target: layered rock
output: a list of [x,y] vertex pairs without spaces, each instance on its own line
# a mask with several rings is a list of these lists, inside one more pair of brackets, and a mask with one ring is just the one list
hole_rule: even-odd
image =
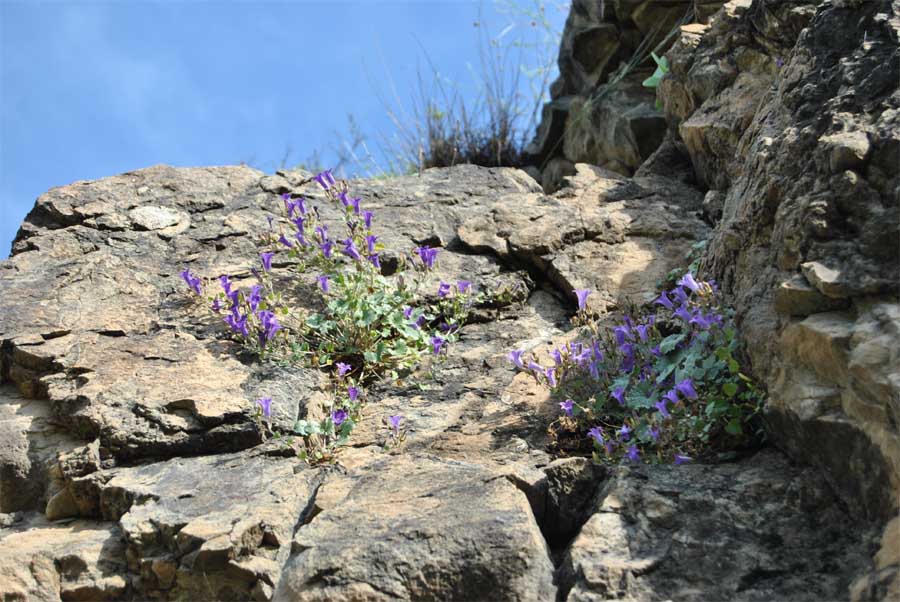
[[[664,78],[658,92],[669,124],[668,156],[649,160],[639,174],[669,173],[673,155],[688,156],[700,185],[709,188],[707,219],[715,226],[703,261],[704,273],[717,279],[733,299],[753,370],[769,385],[768,418],[774,440],[795,457],[819,467],[857,515],[880,526],[897,516],[900,499],[900,370],[898,366],[900,243],[900,177],[900,92],[897,75],[900,70],[900,13],[896,2],[734,0],[725,5],[708,26],[685,26],[669,54],[672,72]],[[854,587],[854,596],[884,596],[886,586],[897,592],[898,555],[885,552],[878,574]],[[895,537],[885,530],[885,542]]]
[[[432,380],[417,386],[372,385],[361,423],[334,466],[307,466],[271,435],[288,431],[324,395],[324,376],[316,371],[259,362],[240,353],[217,319],[191,300],[177,275],[184,265],[207,279],[226,273],[246,284],[258,253],[253,237],[282,192],[302,193],[318,204],[323,220],[338,228],[339,216],[299,171],[267,176],[245,168],[180,169],[157,167],[52,190],[41,198],[21,229],[11,258],[0,266],[0,335],[4,445],[0,450],[0,577],[0,597],[15,599],[510,599],[589,598],[600,594],[586,567],[642,582],[640,563],[624,566],[621,559],[632,556],[629,541],[587,526],[608,519],[609,505],[634,479],[593,466],[584,458],[554,459],[548,452],[548,429],[560,410],[526,374],[515,374],[505,355],[510,348],[541,350],[569,336],[573,288],[595,288],[594,310],[605,312],[651,299],[658,281],[683,262],[684,253],[709,231],[699,216],[703,195],[674,179],[652,175],[632,179],[580,164],[562,192],[549,197],[522,171],[465,167],[426,171],[421,175],[353,184],[375,215],[375,227],[389,248],[404,250],[423,243],[443,247],[434,281],[466,278],[482,289],[512,291],[508,305],[479,308]],[[652,469],[649,478],[686,490],[708,470],[742,482],[716,512],[740,512],[746,525],[791,524],[792,554],[839,544],[845,568],[811,590],[833,598],[844,596],[849,577],[865,573],[857,588],[879,588],[878,572],[867,573],[872,550],[851,515],[842,513],[829,490],[806,484],[778,453],[772,452],[723,467]],[[744,560],[729,561],[716,569],[723,580],[744,583],[747,598],[790,596],[825,570],[817,557],[791,569],[797,578],[761,579]],[[317,302],[310,275],[298,275],[276,255],[272,272],[296,304],[309,307]],[[719,535],[721,546],[771,552],[761,571],[780,560],[764,529],[749,536],[739,529]],[[709,510],[698,503],[685,503],[683,537],[695,537]],[[749,492],[798,492],[820,505],[799,504],[787,493],[764,505],[739,501]],[[403,414],[405,438],[399,449],[388,446],[387,416]],[[257,420],[251,401],[266,394],[275,398],[271,426]],[[668,587],[663,583],[626,589],[636,599],[655,597]],[[655,497],[634,503],[635,516],[655,515]],[[825,508],[834,532],[807,516]],[[889,553],[876,560],[877,570],[891,570]],[[697,586],[711,596],[721,591],[704,582]],[[605,545],[610,554],[590,556]]]
[[719,0],[574,0],[561,39],[558,61],[560,75],[551,87],[551,101],[545,105],[535,138],[527,149],[530,160],[538,167],[545,192],[554,192],[564,185],[564,177],[574,174],[575,163],[591,163],[630,177],[659,147],[666,133],[666,123],[653,89],[641,85],[656,69],[650,52],[660,54],[671,45],[679,24],[707,22],[724,2]]

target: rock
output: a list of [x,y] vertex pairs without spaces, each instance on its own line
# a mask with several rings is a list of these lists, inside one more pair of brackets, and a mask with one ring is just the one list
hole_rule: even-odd
[[[186,220],[189,222],[190,218],[185,214],[165,207],[143,206],[139,206],[127,213],[138,230],[161,230],[173,226]],[[182,229],[188,228],[186,224]]]
[[526,495],[513,484],[474,465],[421,456],[399,455],[372,464],[355,478],[345,497],[326,507],[296,533],[293,546],[294,553],[275,592],[273,600],[394,599],[468,599],[527,600],[552,598],[556,591],[551,578],[553,568],[545,542],[532,515]]
[[[318,484],[318,477],[310,470],[304,471],[290,458],[276,457],[257,453],[179,458],[132,468],[117,468],[98,472],[74,481],[78,505],[107,520],[118,521],[126,541],[129,572],[141,575],[142,597],[201,598],[211,594],[217,598],[248,598],[257,580],[277,584],[282,564],[287,558],[294,529],[304,521]],[[250,565],[259,567],[247,572]]]
[[789,280],[782,282],[775,294],[775,308],[779,313],[792,316],[802,316],[839,309],[846,309],[849,305],[846,300],[827,297],[811,286],[803,276],[797,274]]
[[571,102],[563,139],[563,153],[571,162],[600,164],[616,161],[633,173],[658,147],[665,135],[665,121],[661,113],[654,108],[655,94],[635,81],[623,81],[608,87],[605,92],[591,98],[576,97]]
[[32,513],[12,526],[0,530],[0,597],[6,600],[34,600],[50,602],[56,600],[122,600],[128,590],[129,582],[124,576],[124,545],[121,534],[115,526],[84,521],[77,521],[54,525],[39,515]]
[[871,150],[871,145],[865,132],[857,131],[839,133],[821,137],[819,141],[825,148],[828,153],[829,166],[832,172],[839,173],[849,169],[856,170],[862,168]]
[[689,599],[700,594],[711,599],[830,600],[846,597],[851,580],[870,563],[866,553],[854,545],[854,538],[842,533],[840,525],[849,518],[824,481],[790,464],[776,454],[762,453],[747,465],[619,467],[604,486],[591,515],[565,554],[559,584],[565,600],[634,600]]
[[544,170],[542,176],[542,186],[545,193],[550,195],[560,189],[564,184],[566,176],[575,175],[575,164],[567,159],[560,157],[556,157],[549,160]]
[[740,136],[749,125],[763,96],[770,83],[770,78],[750,73],[742,73],[733,84],[717,95],[708,99],[680,125],[679,132],[686,146],[694,166],[698,181],[706,187],[722,190],[727,188],[731,177],[728,172],[732,160],[736,152]]
[[45,401],[25,398],[12,387],[4,385],[0,387],[0,511],[5,513],[17,511],[42,509],[47,502],[51,478],[50,465],[54,462],[57,451],[74,448],[78,442],[69,433],[53,424],[50,409]]

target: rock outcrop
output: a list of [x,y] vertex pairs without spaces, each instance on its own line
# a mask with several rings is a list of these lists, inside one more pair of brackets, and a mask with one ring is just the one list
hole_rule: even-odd
[[[309,466],[294,458],[255,417],[252,400],[264,394],[275,398],[272,431],[283,432],[325,393],[319,372],[255,361],[242,355],[217,323],[185,293],[178,274],[184,265],[210,279],[226,272],[238,281],[250,278],[256,252],[253,234],[283,192],[303,193],[317,203],[326,223],[340,218],[298,171],[267,176],[246,168],[181,169],[157,167],[55,189],[41,197],[17,236],[13,256],[0,267],[4,447],[0,448],[1,592],[7,599],[256,599],[260,600],[413,599],[592,599],[614,590],[637,600],[670,596],[673,578],[643,579],[648,553],[661,576],[678,574],[711,516],[741,515],[741,524],[716,536],[716,545],[733,551],[717,560],[716,576],[739,586],[739,597],[789,596],[811,581],[823,597],[842,597],[853,578],[871,571],[870,537],[821,482],[773,451],[722,467],[650,467],[611,475],[582,458],[554,459],[548,452],[548,429],[559,409],[529,378],[512,370],[505,356],[511,347],[539,349],[567,335],[572,287],[597,288],[594,310],[604,312],[652,298],[658,281],[682,263],[684,252],[710,232],[698,215],[703,195],[676,180],[654,175],[632,179],[581,164],[563,192],[547,197],[523,171],[466,167],[427,171],[417,176],[353,183],[375,215],[388,248],[405,249],[424,243],[443,247],[437,279],[469,279],[479,288],[516,290],[508,306],[479,309],[431,383],[421,387],[373,386],[360,426],[333,466]],[[692,490],[696,501],[679,503],[668,519],[660,497],[643,491],[644,479]],[[274,277],[295,283],[296,304],[313,302],[306,282],[275,256]],[[402,447],[385,451],[387,416],[403,414],[408,430]],[[609,519],[609,504],[630,499],[619,538],[593,526]],[[814,549],[833,552],[811,556],[785,576],[774,567],[784,558]],[[698,493],[692,483],[710,470],[735,490],[722,498],[712,480]],[[633,520],[646,522],[647,548],[632,549]],[[790,549],[780,550],[775,534],[790,524]],[[760,558],[751,562],[740,551],[750,544]],[[826,513],[810,521],[812,508]]]
[[529,159],[536,167],[545,191],[554,192],[564,185],[564,178],[575,173],[575,164],[587,162],[630,177],[656,151],[665,138],[666,121],[653,89],[641,85],[656,69],[651,53],[662,54],[673,43],[680,24],[705,23],[723,4],[724,0],[574,0],[563,31],[558,60],[560,75],[550,88],[551,99],[543,108],[541,121],[534,139],[526,150]]
[[[0,271],[0,598],[14,600],[621,600],[696,599],[775,600],[895,599],[900,592],[900,450],[897,431],[900,403],[898,271],[900,6],[887,0],[575,1],[560,52],[562,72],[533,151],[544,162],[543,187],[523,171],[463,166],[352,184],[375,215],[374,229],[388,248],[403,251],[424,244],[443,248],[431,282],[466,279],[482,290],[510,290],[504,303],[478,308],[431,381],[369,387],[362,420],[333,465],[311,466],[298,460],[279,439],[324,398],[328,383],[319,371],[260,361],[243,354],[220,323],[186,293],[178,273],[185,267],[207,279],[228,273],[240,286],[252,282],[259,233],[284,192],[302,194],[318,205],[323,221],[338,227],[341,218],[300,170],[266,175],[245,167],[179,169],[160,166],[51,190],[37,199]],[[512,347],[540,352],[571,335],[572,289],[592,288],[591,309],[602,314],[650,301],[668,272],[686,266],[685,253],[706,239],[703,273],[716,278],[736,307],[750,368],[768,388],[767,418],[774,447],[717,465],[600,467],[581,457],[553,457],[548,432],[560,409],[527,375],[514,372],[505,355]],[[629,62],[642,43],[667,49],[671,69],[653,98]],[[300,274],[276,254],[272,273],[296,306],[317,304],[313,274]],[[405,441],[388,447],[388,416],[404,415]],[[274,398],[271,423],[260,422],[251,403],[262,395]],[[566,125],[574,106],[595,116],[589,129]]]

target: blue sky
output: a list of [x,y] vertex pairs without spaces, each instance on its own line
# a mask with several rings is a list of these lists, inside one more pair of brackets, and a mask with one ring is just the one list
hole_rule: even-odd
[[[500,39],[501,47],[546,41],[546,32],[527,14],[540,0],[363,0],[238,2],[113,0],[82,2],[68,1],[0,0],[0,257],[7,257],[13,236],[37,197],[50,188],[83,179],[94,179],[160,163],[182,166],[248,163],[269,173],[278,167],[289,149],[288,164],[299,164],[318,150],[323,164],[332,165],[337,157],[331,149],[349,139],[346,116],[352,113],[364,131],[379,168],[388,166],[374,144],[394,129],[384,105],[409,108],[419,70],[432,80],[428,61],[468,99],[478,95],[479,35]],[[567,13],[562,0],[552,0],[545,10],[550,26],[560,31]],[[512,50],[511,69],[536,67],[542,57]],[[527,77],[520,82],[527,96]]]

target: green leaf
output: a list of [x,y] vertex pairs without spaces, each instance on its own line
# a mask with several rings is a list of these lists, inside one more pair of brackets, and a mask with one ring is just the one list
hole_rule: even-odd
[[731,420],[726,424],[725,428],[726,432],[732,435],[737,436],[742,435],[743,431],[739,420],[735,418]]
[[734,397],[738,390],[737,384],[733,382],[726,382],[722,387],[723,392],[726,396],[730,398]]
[[732,358],[728,360],[728,366],[729,370],[732,374],[736,374],[739,373],[740,367],[737,361]]
[[665,56],[659,58],[656,54],[651,52],[652,57],[657,64],[657,67],[652,76],[643,81],[642,86],[650,88],[657,88],[661,79],[668,71],[668,62]]
[[685,333],[677,334],[670,335],[663,339],[660,344],[660,350],[662,354],[667,354],[673,350],[680,343],[685,339]]

